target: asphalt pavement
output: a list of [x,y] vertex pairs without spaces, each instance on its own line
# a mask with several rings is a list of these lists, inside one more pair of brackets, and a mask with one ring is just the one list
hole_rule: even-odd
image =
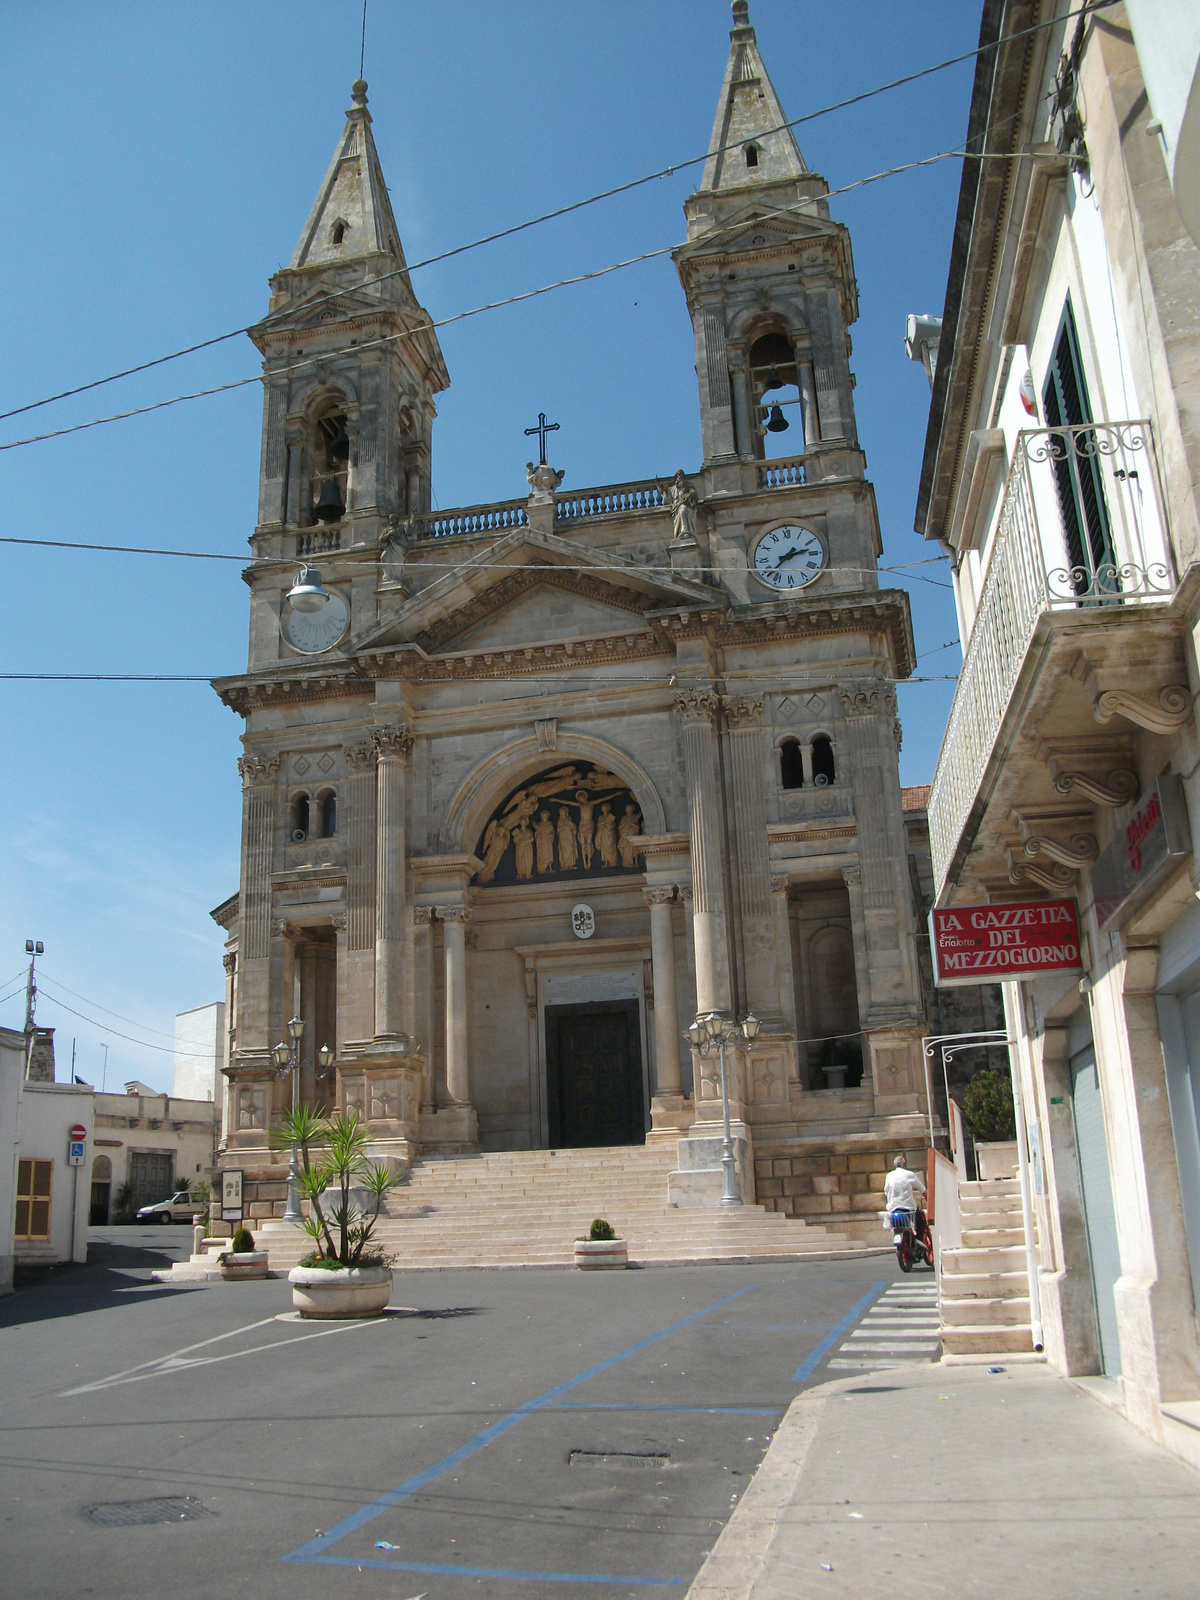
[[153,1284],[148,1272],[188,1253],[185,1229],[135,1230],[94,1238],[88,1267],[60,1269],[0,1303],[0,1546],[5,1594],[21,1600],[80,1595],[156,1600],[248,1594],[292,1600],[341,1595],[459,1600],[468,1595],[554,1600],[585,1591],[618,1596],[687,1589],[731,1516],[795,1394],[827,1376],[827,1365],[900,1272],[887,1256],[852,1262],[680,1267],[591,1274],[550,1270],[396,1273],[390,1314],[373,1322],[320,1325],[297,1320],[285,1280],[175,1288]]

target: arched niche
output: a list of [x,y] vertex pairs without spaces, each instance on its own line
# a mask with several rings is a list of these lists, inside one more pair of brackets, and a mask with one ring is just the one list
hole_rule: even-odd
[[630,754],[600,739],[580,734],[559,750],[547,751],[531,736],[503,746],[480,761],[461,783],[445,813],[440,846],[445,853],[472,853],[499,803],[524,780],[550,766],[565,766],[574,763],[611,771],[627,785],[641,811],[645,833],[658,834],[666,831],[665,811],[659,793],[648,773]]

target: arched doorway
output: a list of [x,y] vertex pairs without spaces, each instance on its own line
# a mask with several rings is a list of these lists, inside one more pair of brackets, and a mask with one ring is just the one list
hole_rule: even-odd
[[110,1158],[104,1155],[96,1155],[92,1163],[91,1191],[89,1213],[89,1226],[107,1226],[109,1219],[111,1192],[112,1166]]

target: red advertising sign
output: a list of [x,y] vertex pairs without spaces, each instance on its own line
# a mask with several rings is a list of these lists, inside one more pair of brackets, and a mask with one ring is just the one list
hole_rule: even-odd
[[1073,899],[959,907],[930,912],[930,938],[937,986],[971,985],[1081,969],[1081,956],[1077,912]]

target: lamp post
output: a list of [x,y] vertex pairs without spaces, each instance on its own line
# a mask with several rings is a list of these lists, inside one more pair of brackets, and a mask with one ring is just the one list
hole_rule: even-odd
[[[272,1050],[272,1058],[279,1077],[290,1073],[292,1078],[292,1109],[294,1114],[299,1107],[301,1066],[299,1052],[304,1030],[304,1021],[299,1017],[293,1017],[287,1025],[289,1042],[280,1041]],[[289,1161],[287,1206],[282,1220],[297,1223],[302,1221],[302,1213],[299,1201],[299,1173],[298,1146],[293,1139]],[[334,1059],[335,1052],[325,1044],[318,1052],[318,1063],[327,1071]]]
[[715,1010],[706,1014],[698,1015],[686,1032],[689,1041],[701,1056],[709,1056],[715,1051],[719,1053],[723,1128],[722,1153],[722,1194],[720,1202],[721,1207],[735,1207],[743,1204],[738,1182],[730,1123],[726,1054],[727,1046],[739,1040],[750,1048],[762,1025],[751,1012],[739,1024]]

